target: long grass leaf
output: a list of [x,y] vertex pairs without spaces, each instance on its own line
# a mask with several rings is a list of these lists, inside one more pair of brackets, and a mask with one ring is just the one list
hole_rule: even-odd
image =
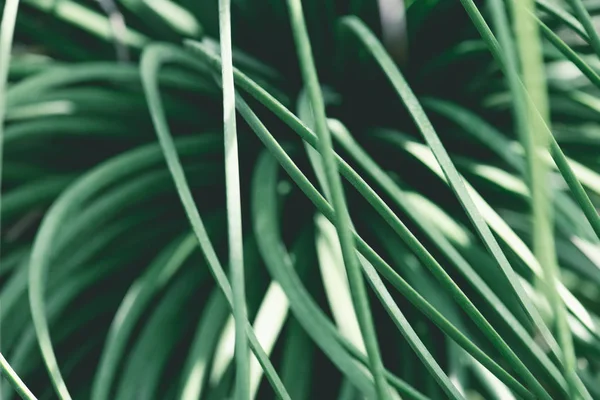
[[[161,65],[170,62],[177,62],[195,68],[203,70],[202,64],[177,48],[163,45],[157,45],[147,49],[141,64],[143,83],[147,98],[161,147],[185,210],[214,278],[223,291],[229,303],[233,306],[233,297],[230,284],[213,247],[194,201],[176,150],[166,122],[157,85],[157,75]],[[257,339],[248,321],[245,319],[245,329],[250,347],[255,354],[268,379],[281,399],[290,399],[279,377]]]
[[213,358],[219,336],[223,329],[227,318],[229,314],[229,308],[224,296],[219,289],[214,289],[205,305],[195,336],[192,343],[188,358],[181,377],[181,386],[178,398],[185,400],[195,400],[202,396],[207,378],[209,366]]
[[[543,129],[549,124],[549,103],[543,65],[539,27],[531,16],[535,9],[534,1],[530,0],[513,4],[513,15],[516,37],[516,45],[519,56],[525,92],[521,91],[518,78],[518,67],[514,56],[507,56],[514,51],[512,38],[508,33],[505,12],[501,3],[497,0],[493,2],[495,16],[500,19],[496,25],[500,33],[499,37],[509,67],[508,82],[512,95],[520,101],[515,101],[514,113],[524,142],[529,171],[529,183],[531,194],[531,208],[533,219],[533,251],[542,268],[546,295],[552,307],[557,327],[557,335],[563,355],[565,375],[568,383],[571,396],[576,394],[576,385],[571,372],[575,367],[575,356],[571,334],[567,322],[567,314],[563,301],[558,293],[557,284],[561,281],[557,262],[553,231],[553,210],[549,205],[548,199],[551,194],[547,184],[548,169],[541,155],[548,147],[547,136]],[[524,93],[528,93],[532,102],[526,102]],[[536,108],[541,117],[537,119]]]
[[151,300],[153,295],[169,282],[170,278],[174,276],[188,256],[196,249],[197,243],[194,235],[188,235],[175,248],[167,247],[164,253],[159,255],[155,262],[141,278],[133,284],[125,296],[115,316],[103,351],[92,390],[92,399],[108,399],[111,392],[113,378],[116,373],[120,357],[126,348],[129,337],[144,309]]
[[243,245],[239,164],[235,106],[235,92],[232,67],[231,10],[231,0],[219,0],[219,19],[222,67],[224,129],[226,184],[226,192],[228,220],[229,256],[231,282],[233,293],[235,326],[236,388],[236,399],[245,400],[250,398],[250,361],[247,340],[245,333],[245,323],[247,316],[245,294]]
[[288,5],[291,23],[302,74],[315,118],[315,125],[319,140],[319,151],[323,160],[323,164],[331,197],[331,201],[336,213],[336,217],[334,221],[339,239],[344,262],[347,272],[352,298],[370,362],[370,368],[374,378],[378,399],[389,399],[390,395],[384,376],[384,367],[381,358],[379,346],[363,279],[355,252],[349,214],[334,156],[331,136],[328,129],[326,121],[325,107],[312,54],[311,45],[304,19],[301,0],[289,0]]
[[24,400],[36,400],[36,398],[33,394],[12,368],[3,355],[0,352],[0,366],[2,374],[6,380],[8,380],[19,396]]
[[[0,188],[2,185],[3,157],[5,116],[7,111],[7,107],[6,92],[14,30],[19,4],[18,0],[5,1],[0,28]],[[23,399],[35,399],[33,395],[8,363],[2,354],[0,354],[0,366],[3,374]],[[2,208],[2,194],[0,194],[0,211]]]

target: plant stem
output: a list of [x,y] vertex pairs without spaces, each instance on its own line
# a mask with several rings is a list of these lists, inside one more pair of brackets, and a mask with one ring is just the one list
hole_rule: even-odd
[[36,398],[12,368],[8,362],[0,352],[0,369],[3,375],[10,383],[20,397],[24,400],[36,400]]
[[[14,31],[19,4],[19,0],[8,0],[5,2],[2,19],[0,25],[0,209],[1,211],[2,193],[1,195],[2,177],[3,152],[4,132],[4,127],[6,111],[6,89],[8,77]],[[2,373],[21,397],[23,399],[35,399],[35,397],[29,390],[0,352],[0,368]]]
[[[525,116],[524,134],[528,136],[526,150],[529,167],[533,222],[533,251],[541,266],[544,276],[547,297],[554,313],[558,339],[563,355],[565,377],[572,397],[576,398],[577,389],[571,373],[576,370],[573,342],[567,319],[567,311],[558,291],[557,285],[560,281],[560,272],[556,255],[554,238],[553,213],[550,200],[551,191],[548,185],[549,169],[542,157],[548,150],[549,140],[544,131],[544,123],[549,129],[550,125],[549,105],[539,30],[538,25],[532,16],[536,10],[534,0],[513,0],[512,8],[515,25],[515,35],[522,68],[523,84],[532,101],[527,103],[527,107],[518,111]],[[517,82],[511,83],[513,93],[522,91]],[[536,116],[536,109],[541,117]],[[517,94],[521,98],[523,94]]]
[[574,11],[576,16],[579,21],[583,26],[589,37],[590,44],[596,54],[600,57],[600,37],[589,14],[582,1],[583,0],[568,0]]
[[390,399],[390,393],[384,374],[384,369],[379,349],[365,285],[355,250],[355,244],[351,228],[349,212],[346,203],[334,153],[331,135],[327,126],[325,107],[312,54],[311,47],[300,0],[288,0],[288,5],[293,33],[297,49],[302,75],[307,89],[315,119],[315,125],[319,141],[319,151],[322,157],[328,185],[331,192],[331,201],[335,211],[335,225],[339,237],[344,263],[346,268],[353,301],[369,358],[370,368],[374,378],[376,391],[378,399]]
[[225,171],[226,175],[226,191],[229,249],[229,254],[231,281],[233,293],[233,311],[235,322],[236,387],[236,399],[241,400],[250,399],[249,364],[249,352],[245,329],[245,323],[247,316],[244,275],[242,222],[240,188],[238,148],[236,126],[235,99],[235,91],[233,77],[231,28],[231,0],[219,0],[219,9],[220,43],[222,63],[223,108],[224,116]]

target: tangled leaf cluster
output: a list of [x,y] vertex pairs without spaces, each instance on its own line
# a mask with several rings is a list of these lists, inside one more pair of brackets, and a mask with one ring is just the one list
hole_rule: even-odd
[[596,30],[599,0],[106,0],[5,0],[0,31],[0,365],[4,378],[1,399],[247,399],[600,399],[600,156],[600,36]]

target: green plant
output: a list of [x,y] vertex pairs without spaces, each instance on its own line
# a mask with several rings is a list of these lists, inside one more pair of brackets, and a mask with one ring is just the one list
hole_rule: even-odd
[[[386,1],[263,0],[82,2],[74,0],[6,0],[0,30],[0,138],[1,169],[0,368],[9,384],[1,386],[1,398],[183,399],[318,398],[437,399],[489,398],[600,399],[600,219],[596,209],[600,199],[599,37],[594,25],[600,2],[577,0],[429,0],[395,1],[392,18],[379,18]],[[405,30],[385,23],[406,21]]]

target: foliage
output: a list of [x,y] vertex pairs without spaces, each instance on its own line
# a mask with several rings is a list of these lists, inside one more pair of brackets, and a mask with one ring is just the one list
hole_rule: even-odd
[[[1,255],[0,282],[2,399],[200,399],[249,398],[508,399],[600,399],[600,158],[600,39],[594,24],[600,5],[597,0],[379,0],[148,1],[6,0],[0,30]],[[383,14],[380,10],[391,4],[404,4]]]

